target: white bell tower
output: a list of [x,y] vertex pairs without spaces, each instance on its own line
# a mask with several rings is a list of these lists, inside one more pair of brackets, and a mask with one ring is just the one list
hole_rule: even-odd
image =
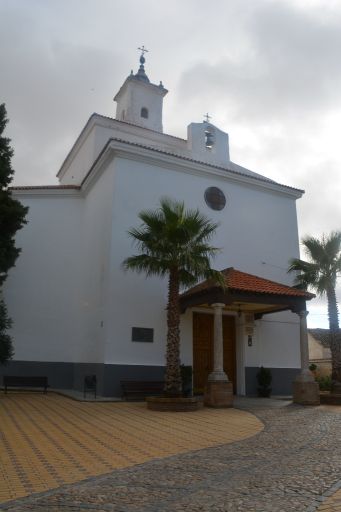
[[169,92],[164,87],[161,81],[159,85],[151,84],[145,72],[144,66],[145,60],[144,54],[148,51],[142,45],[140,60],[140,66],[138,72],[134,75],[132,71],[114,98],[117,103],[116,116],[117,120],[126,122],[156,131],[163,132],[162,119],[163,97]]

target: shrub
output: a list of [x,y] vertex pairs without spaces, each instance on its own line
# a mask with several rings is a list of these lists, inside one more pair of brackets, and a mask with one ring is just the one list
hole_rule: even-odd
[[184,396],[192,396],[192,375],[193,371],[192,370],[192,366],[187,366],[182,364],[180,367],[182,383],[182,391]]
[[258,385],[262,387],[270,387],[272,382],[272,377],[271,370],[263,367],[264,366],[261,366],[259,372],[258,370],[257,377]]
[[320,390],[323,391],[330,391],[332,386],[332,380],[330,375],[326,375],[328,376],[320,376],[315,378],[316,382],[318,382]]
[[261,366],[257,374],[258,390],[258,395],[262,397],[268,397],[271,395],[272,387],[271,389],[272,379],[272,374],[270,369],[265,368]]

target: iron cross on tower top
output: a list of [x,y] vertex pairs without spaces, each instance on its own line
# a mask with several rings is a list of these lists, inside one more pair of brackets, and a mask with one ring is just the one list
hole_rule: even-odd
[[210,117],[208,113],[207,112],[204,116],[204,121],[208,123],[210,122],[211,116]]
[[143,53],[142,54],[141,56],[143,57],[145,52],[146,53],[150,50],[147,50],[144,46],[143,44],[141,48],[140,46],[138,49],[139,50]]

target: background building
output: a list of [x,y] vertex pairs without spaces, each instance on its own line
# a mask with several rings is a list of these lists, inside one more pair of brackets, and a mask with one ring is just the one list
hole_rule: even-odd
[[331,376],[332,370],[332,365],[330,345],[330,341],[329,339],[330,333],[329,329],[316,328],[314,329],[308,329],[309,362],[316,364],[317,367],[316,374],[320,376]]

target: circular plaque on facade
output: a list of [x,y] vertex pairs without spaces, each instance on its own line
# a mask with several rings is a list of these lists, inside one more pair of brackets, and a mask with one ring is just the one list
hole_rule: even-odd
[[222,190],[217,187],[211,187],[207,188],[204,195],[206,204],[212,209],[215,210],[221,210],[225,207],[226,203],[226,198]]

